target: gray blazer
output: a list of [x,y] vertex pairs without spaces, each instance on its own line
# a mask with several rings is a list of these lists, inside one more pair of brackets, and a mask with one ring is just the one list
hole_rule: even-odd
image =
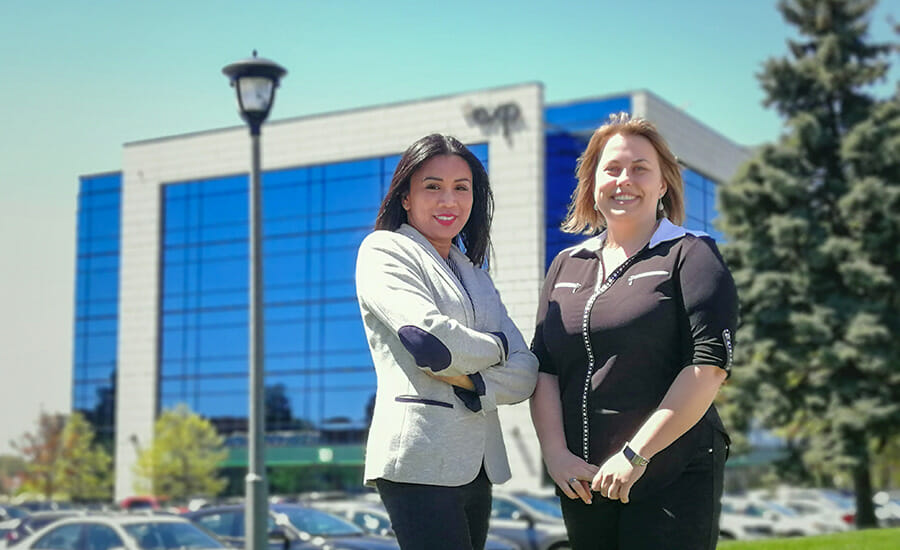
[[[513,404],[528,399],[535,387],[538,363],[508,315],[486,270],[476,268],[456,246],[451,247],[450,257],[462,279],[462,285],[428,240],[406,223],[395,231],[376,231],[366,237],[360,247],[356,267],[356,286],[362,317],[377,376],[377,388],[373,419],[366,447],[365,480],[370,486],[376,477],[401,482],[458,487],[475,479],[483,462],[491,482],[502,483],[511,475],[496,408],[500,404]],[[465,390],[431,378],[426,372],[442,375],[469,375],[477,390]]]

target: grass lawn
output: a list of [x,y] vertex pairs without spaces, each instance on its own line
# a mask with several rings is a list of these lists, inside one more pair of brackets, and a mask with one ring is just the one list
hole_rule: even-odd
[[900,546],[900,527],[891,529],[875,529],[855,531],[837,534],[811,537],[771,539],[756,541],[731,541],[718,543],[717,549],[728,550],[897,550]]

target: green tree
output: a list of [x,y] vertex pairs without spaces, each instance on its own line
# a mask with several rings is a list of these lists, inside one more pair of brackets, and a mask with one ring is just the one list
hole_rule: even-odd
[[153,444],[140,452],[135,467],[136,477],[135,490],[139,493],[148,493],[177,500],[183,500],[194,495],[214,496],[220,493],[227,483],[225,479],[217,477],[219,464],[226,458],[227,452],[223,446],[224,439],[216,431],[210,422],[192,412],[184,405],[179,405],[176,409],[164,411],[155,423]]
[[900,96],[878,99],[871,95],[871,85],[884,78],[889,66],[886,60],[894,46],[867,41],[868,19],[875,0],[781,0],[779,10],[801,37],[788,42],[790,56],[767,61],[759,77],[769,105],[785,119],[787,128],[777,143],[762,146],[731,182],[720,189],[721,228],[729,240],[722,252],[733,272],[741,299],[741,324],[738,331],[734,377],[723,392],[730,421],[746,428],[752,416],[788,438],[801,453],[805,466],[816,475],[843,476],[856,490],[858,525],[875,526],[871,483],[872,441],[888,441],[900,432],[900,340],[894,336],[900,329],[900,215]]
[[13,448],[21,454],[26,463],[26,467],[21,490],[34,492],[42,495],[48,499],[53,499],[59,489],[60,478],[59,470],[56,466],[62,452],[62,435],[66,422],[66,415],[41,413],[37,423],[37,431],[33,433],[28,432],[24,434],[18,442],[11,442]]
[[102,445],[96,442],[93,428],[83,415],[76,412],[70,416],[62,433],[62,446],[56,466],[58,473],[58,489],[75,502],[108,500],[112,499],[112,490],[113,482],[110,467],[112,460]]

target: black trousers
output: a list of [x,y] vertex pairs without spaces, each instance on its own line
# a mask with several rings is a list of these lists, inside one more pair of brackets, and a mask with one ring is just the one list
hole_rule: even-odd
[[379,478],[375,481],[379,493],[391,519],[392,526],[402,550],[483,550],[486,540],[491,509],[491,484],[483,468],[472,482],[456,487],[450,487],[394,482]]
[[691,459],[685,470],[674,482],[641,500],[625,504],[603,498],[595,491],[591,505],[561,497],[563,515],[573,550],[713,550],[717,545],[720,503],[723,487],[724,465],[727,454],[726,436],[711,426],[703,437],[704,444]]

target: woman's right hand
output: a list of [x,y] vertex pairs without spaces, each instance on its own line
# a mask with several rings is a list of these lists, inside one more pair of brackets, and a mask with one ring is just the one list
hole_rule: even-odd
[[[550,476],[568,498],[573,499],[579,498],[588,505],[592,502],[591,481],[599,470],[598,466],[591,464],[564,448],[551,453],[545,452],[544,457]],[[574,482],[570,483],[574,478]]]

